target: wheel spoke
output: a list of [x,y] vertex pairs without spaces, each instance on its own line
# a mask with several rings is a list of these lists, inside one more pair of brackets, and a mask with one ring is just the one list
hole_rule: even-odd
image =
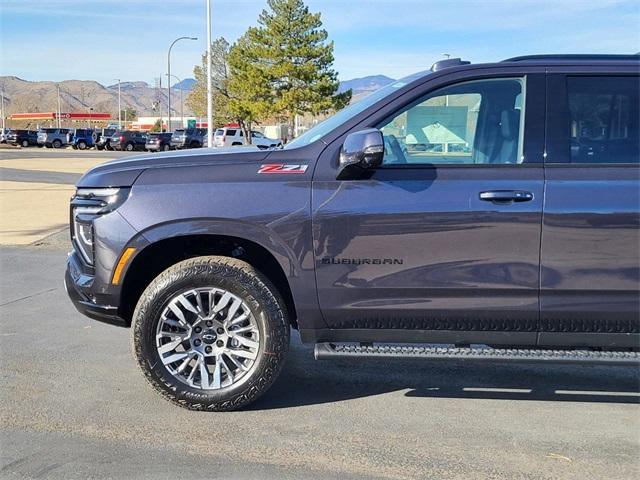
[[158,352],[161,354],[167,353],[175,349],[176,348],[185,340],[184,337],[180,337],[175,340],[169,342],[163,345],[158,348]]
[[206,389],[210,388],[209,377],[209,373],[206,362],[203,358],[199,365],[200,369],[201,383],[201,388]]
[[184,296],[186,295],[180,295],[178,298],[178,302],[187,310],[188,310],[197,315],[199,313],[195,306]]
[[222,361],[220,355],[217,359],[216,357],[216,362],[214,371],[213,376],[213,382],[210,387],[216,388],[220,388],[221,384],[221,370],[222,366],[221,365]]
[[226,320],[225,319],[225,324],[228,324],[229,327],[241,324],[243,322],[249,318],[249,313],[244,313],[242,314],[232,321],[229,320],[233,317],[228,316]]
[[243,371],[247,371],[249,369],[241,362],[240,362],[226,352],[225,357],[231,361],[234,365],[237,368]]
[[231,301],[233,297],[229,292],[225,292],[222,296],[218,302],[214,307],[212,311],[213,316],[214,315],[218,313]]
[[197,305],[198,315],[202,317],[206,316],[204,309],[200,292],[196,292],[195,296]]
[[183,324],[174,320],[167,318],[163,320],[163,321],[165,325],[168,325],[172,327],[186,329],[187,327]]
[[231,320],[235,315],[240,307],[241,307],[242,303],[241,299],[240,299],[236,297],[229,308],[227,314],[226,319]]
[[185,317],[183,313],[180,309],[175,303],[171,302],[169,305],[170,310],[171,310],[178,319],[178,321],[182,324],[186,326],[188,324]]
[[190,362],[191,362],[193,353],[191,352],[189,352],[181,365],[178,367],[177,372],[182,373]]
[[257,356],[257,351],[254,352],[240,349],[228,349],[229,354],[235,356],[242,358],[254,360]]
[[187,378],[187,382],[188,384],[193,386],[193,379],[195,375],[196,371],[198,371],[200,362],[203,360],[202,357],[198,356],[195,364],[192,368],[192,369]]
[[226,370],[228,381],[229,379],[229,384],[233,384],[235,377],[232,371],[228,366],[225,361],[224,361],[222,356],[220,356],[221,368],[224,367],[225,372]]
[[241,335],[235,335],[231,337],[240,343],[240,345],[242,345],[250,348],[254,348],[257,349],[259,346],[259,342],[243,336]]
[[167,357],[163,357],[162,360],[163,364],[167,365],[178,361],[184,359],[184,358],[189,356],[189,352],[180,352],[174,354]]
[[234,329],[231,331],[230,332],[231,335],[235,335],[237,334],[244,333],[255,330],[255,327],[252,325],[248,325],[243,327],[242,327],[235,329]]

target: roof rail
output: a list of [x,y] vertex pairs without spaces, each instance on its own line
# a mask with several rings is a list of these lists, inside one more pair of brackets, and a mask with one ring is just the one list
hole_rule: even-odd
[[569,60],[591,60],[595,61],[616,60],[640,60],[640,55],[636,53],[637,54],[543,54],[519,56],[502,60],[502,62],[521,62],[545,60],[554,60],[558,61]]
[[448,58],[434,63],[431,68],[432,72],[438,71],[447,68],[463,65],[467,65],[472,63],[468,61],[464,61],[460,58]]

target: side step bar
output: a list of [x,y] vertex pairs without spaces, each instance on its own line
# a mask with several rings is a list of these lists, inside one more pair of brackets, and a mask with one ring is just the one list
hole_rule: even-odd
[[530,363],[581,364],[621,366],[640,366],[640,352],[613,351],[569,350],[532,349],[498,349],[481,346],[475,347],[449,347],[441,346],[365,344],[317,343],[314,349],[315,359],[372,358],[386,358],[440,360],[463,360],[498,363],[507,363],[511,362]]

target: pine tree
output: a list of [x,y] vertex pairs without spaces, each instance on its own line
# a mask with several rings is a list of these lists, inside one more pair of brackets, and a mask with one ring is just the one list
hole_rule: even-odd
[[252,124],[268,116],[273,106],[272,95],[268,78],[268,73],[260,57],[256,55],[256,51],[252,47],[248,34],[247,32],[232,47],[229,56],[230,75],[228,84],[229,92],[229,110],[241,126],[247,144],[251,144],[251,137],[250,133]]
[[[237,54],[245,56],[244,63],[238,62],[237,66],[250,69],[245,74],[250,79],[252,91],[268,106],[267,110],[293,125],[295,116],[307,113],[317,114],[344,107],[351,99],[351,90],[337,95],[339,84],[336,71],[332,69],[333,58],[333,42],[328,41],[327,31],[322,28],[320,13],[311,13],[302,0],[268,0],[268,10],[263,10],[258,19],[258,27],[251,27],[242,39],[232,49],[232,57],[237,47]],[[239,68],[234,74],[233,83],[235,83],[235,73],[241,73]]]
[[[213,41],[211,46],[212,92],[212,97],[214,120],[214,127],[234,119],[229,109],[229,104],[230,96],[228,88],[229,82],[229,71],[228,60],[230,45],[222,36]],[[194,66],[194,75],[196,82],[188,96],[186,102],[196,116],[206,117],[207,113],[207,53],[205,52],[202,57],[202,64]]]

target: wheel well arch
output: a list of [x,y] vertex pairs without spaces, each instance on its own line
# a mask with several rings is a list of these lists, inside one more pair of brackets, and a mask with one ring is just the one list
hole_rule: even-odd
[[294,300],[288,280],[282,267],[273,255],[264,247],[252,241],[232,236],[204,234],[178,236],[159,240],[147,246],[134,257],[126,272],[122,285],[119,311],[119,315],[130,324],[137,303],[142,293],[155,277],[171,266],[183,260],[195,257],[209,255],[221,255],[240,259],[250,264],[264,275],[272,282],[283,298],[291,325],[297,329],[297,317]]

